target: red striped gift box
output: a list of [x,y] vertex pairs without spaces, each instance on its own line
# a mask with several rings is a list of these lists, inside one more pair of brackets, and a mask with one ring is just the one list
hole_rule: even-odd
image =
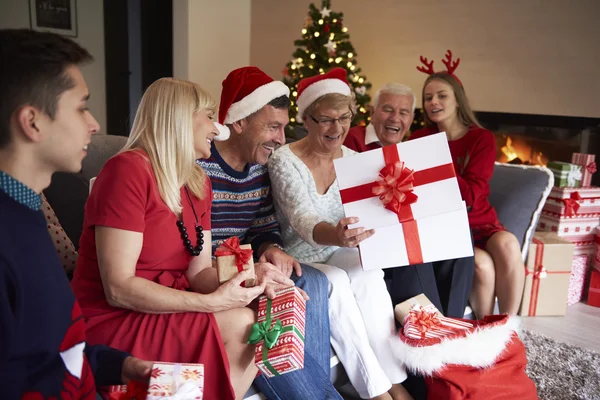
[[473,324],[466,321],[440,316],[434,306],[429,307],[415,306],[409,313],[404,320],[403,327],[403,332],[405,336],[414,339],[424,339],[444,337],[455,333],[458,331],[473,328]]
[[296,287],[291,287],[276,292],[276,297],[272,300],[264,296],[260,296],[258,308],[258,322],[253,325],[249,343],[256,344],[255,353],[255,362],[259,370],[268,378],[304,368],[304,345],[306,302]]

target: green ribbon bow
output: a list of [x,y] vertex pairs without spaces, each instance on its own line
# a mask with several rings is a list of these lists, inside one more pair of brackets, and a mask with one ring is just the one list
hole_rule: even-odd
[[256,344],[264,339],[265,345],[268,349],[272,349],[279,337],[281,333],[282,329],[282,324],[280,320],[276,320],[274,325],[271,328],[272,318],[268,318],[263,322],[258,322],[252,325],[250,335],[248,341],[249,344]]
[[279,376],[280,374],[272,365],[268,360],[268,351],[273,348],[282,333],[291,331],[295,332],[300,339],[304,342],[304,337],[295,326],[289,326],[283,327],[281,320],[277,319],[271,328],[273,320],[271,316],[272,303],[272,299],[267,299],[266,308],[266,314],[265,321],[254,323],[251,328],[251,332],[248,340],[248,344],[256,344],[263,340],[265,344],[263,347],[262,357],[263,365],[275,376]]

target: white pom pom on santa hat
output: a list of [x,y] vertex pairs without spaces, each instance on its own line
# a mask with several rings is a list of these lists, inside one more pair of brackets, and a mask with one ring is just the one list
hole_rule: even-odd
[[281,96],[285,96],[289,97],[290,90],[283,82],[274,80],[257,67],[247,66],[235,70],[229,73],[223,82],[219,110],[219,123],[224,124],[230,124],[240,120],[256,112],[273,100]]
[[298,84],[298,93],[297,102],[298,110],[296,120],[302,123],[305,110],[315,101],[319,98],[327,94],[335,93],[350,96],[351,90],[346,80],[346,70],[339,68],[335,68],[324,74],[302,79]]
[[215,136],[214,140],[219,141],[226,141],[230,136],[230,131],[228,127],[217,122],[214,122],[214,124],[218,130],[219,134]]

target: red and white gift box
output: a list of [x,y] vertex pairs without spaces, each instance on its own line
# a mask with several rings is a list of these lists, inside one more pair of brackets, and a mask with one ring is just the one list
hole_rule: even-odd
[[591,186],[592,175],[596,172],[595,154],[573,153],[571,163],[577,165],[582,165],[582,174],[581,187],[587,187]]
[[341,198],[346,217],[359,217],[360,222],[350,227],[362,227],[375,230],[375,234],[359,244],[362,267],[366,270],[411,265],[441,260],[460,258],[474,255],[466,208],[460,193],[445,133],[439,133],[419,139],[368,151],[363,153],[334,160]]
[[577,255],[573,257],[571,273],[569,284],[569,288],[567,305],[572,305],[580,302],[583,298],[585,293],[586,281],[589,264],[589,257],[586,255]]
[[543,208],[543,213],[547,213],[550,215],[558,215],[568,217],[585,217],[600,216],[600,187],[570,188],[553,187],[549,195]]
[[146,400],[156,400],[168,398],[191,400],[202,400],[204,383],[204,366],[201,364],[188,364],[174,363],[154,362],[147,394]]
[[[251,340],[255,334],[261,338],[257,341],[249,341],[249,343],[256,343],[255,354],[255,363],[260,371],[267,377],[272,377],[304,368],[304,345],[306,302],[296,287],[290,287],[276,292],[276,297],[272,300],[264,296],[259,297],[258,312],[258,322],[252,327]],[[270,338],[273,343],[268,343]]]
[[438,310],[432,304],[429,306],[414,306],[405,318],[403,322],[403,332],[406,337],[414,339],[419,339],[438,338],[450,335],[462,330],[473,328],[473,324],[463,320],[445,317],[439,314]]

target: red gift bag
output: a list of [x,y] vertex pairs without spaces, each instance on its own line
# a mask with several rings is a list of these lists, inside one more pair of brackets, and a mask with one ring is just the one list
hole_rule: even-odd
[[518,318],[505,315],[488,316],[481,321],[467,321],[473,323],[473,328],[460,330],[446,336],[421,339],[410,339],[400,330],[393,343],[393,350],[409,370],[424,377],[428,388],[428,399],[463,400],[461,399],[504,400],[508,399],[531,400],[538,400],[536,387],[525,371],[527,361],[525,348],[517,334],[519,323]]

